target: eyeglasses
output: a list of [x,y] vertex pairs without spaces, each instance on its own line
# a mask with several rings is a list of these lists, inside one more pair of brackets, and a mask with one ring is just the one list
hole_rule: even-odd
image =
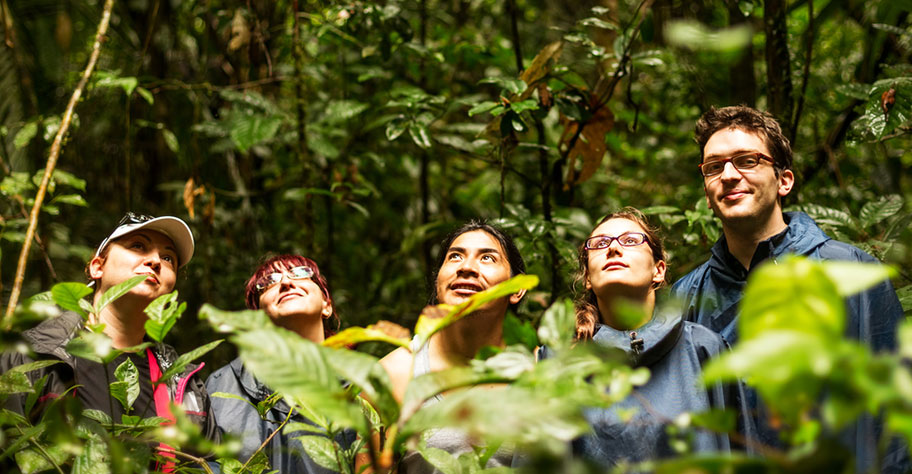
[[290,280],[300,280],[313,277],[314,271],[311,267],[305,266],[298,266],[290,269],[285,272],[276,272],[265,275],[257,280],[255,284],[255,288],[258,294],[262,293],[273,286],[277,284],[287,275]]
[[647,237],[644,233],[634,232],[626,232],[618,236],[614,236],[600,235],[591,237],[586,240],[583,247],[587,250],[592,250],[607,249],[611,244],[615,239],[621,246],[628,247],[633,247],[641,245],[647,241]]
[[724,170],[726,163],[730,161],[737,170],[745,170],[754,168],[759,165],[760,161],[765,160],[775,165],[775,161],[770,157],[758,152],[752,152],[737,155],[732,157],[718,160],[714,160],[702,163],[698,165],[704,177],[711,177],[721,174]]
[[138,224],[146,222],[155,218],[149,215],[142,214],[138,214],[131,212],[127,212],[119,222],[118,221],[117,227],[129,224]]

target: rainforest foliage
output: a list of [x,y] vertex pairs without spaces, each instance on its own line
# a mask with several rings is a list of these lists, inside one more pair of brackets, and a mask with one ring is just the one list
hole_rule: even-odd
[[[665,232],[672,281],[705,260],[721,229],[705,202],[692,133],[695,119],[710,106],[745,104],[773,112],[793,143],[797,185],[783,205],[810,213],[829,235],[858,246],[896,269],[820,265],[796,259],[753,275],[756,294],[790,295],[773,307],[755,306],[765,324],[708,372],[711,379],[747,378],[776,400],[794,452],[790,458],[777,451],[752,460],[735,457],[692,461],[746,468],[776,465],[800,471],[803,462],[839,462],[824,440],[862,413],[884,410],[891,431],[912,437],[912,377],[901,359],[912,355],[912,327],[900,329],[900,353],[880,356],[841,338],[842,298],[889,274],[907,312],[912,308],[912,191],[912,22],[910,1],[586,1],[478,0],[354,1],[0,0],[0,277],[4,306],[21,286],[18,311],[3,318],[2,348],[15,348],[21,331],[54,314],[56,306],[86,313],[83,267],[125,211],[181,216],[193,227],[197,245],[193,261],[180,273],[178,298],[150,309],[149,338],[166,340],[191,359],[218,368],[238,353],[259,377],[317,420],[325,433],[352,428],[364,434],[381,425],[393,433],[382,451],[357,443],[346,452],[327,438],[311,437],[313,458],[337,467],[362,447],[376,465],[409,444],[447,472],[474,472],[493,451],[458,459],[420,446],[415,435],[440,422],[457,424],[492,441],[522,444],[547,467],[564,461],[565,442],[585,430],[578,407],[610,403],[649,375],[627,368],[616,356],[569,345],[573,315],[565,298],[573,295],[576,248],[602,215],[626,204],[645,210]],[[382,330],[392,322],[426,337],[440,327],[420,317],[439,239],[459,222],[478,217],[493,219],[516,237],[531,276],[508,284],[532,289],[516,316],[508,319],[510,346],[461,372],[413,383],[402,406],[389,395],[389,381],[374,361],[403,340]],[[175,430],[159,430],[156,419],[109,420],[95,413],[76,427],[62,405],[58,416],[34,422],[3,413],[0,464],[14,460],[25,472],[47,468],[88,472],[140,472],[148,465],[149,445],[134,440],[154,433],[171,444],[213,450],[224,472],[258,472],[265,466],[233,464],[230,443],[208,447],[181,417]],[[315,259],[328,279],[345,331],[323,348],[266,325],[262,313],[242,312],[244,283],[264,254],[301,253]],[[433,410],[418,409],[421,401],[443,389],[489,382],[512,382],[505,391],[468,391]],[[696,415],[676,423],[682,454],[691,429],[729,430],[723,414]],[[89,331],[70,352],[106,363],[117,354]],[[22,368],[0,377],[0,395],[32,392]],[[131,405],[131,368],[124,366],[113,389],[125,407]],[[539,342],[566,349],[554,359],[535,366],[530,350]],[[36,200],[35,232],[21,272],[17,265]],[[42,178],[53,154],[59,153],[44,195]],[[71,117],[64,112],[75,91],[82,91]],[[105,41],[92,45],[108,12]],[[781,315],[808,314],[799,324]],[[307,366],[306,377],[283,372]],[[98,61],[82,82],[95,50]],[[745,300],[744,325],[753,317]],[[457,319],[465,308],[446,308]]]

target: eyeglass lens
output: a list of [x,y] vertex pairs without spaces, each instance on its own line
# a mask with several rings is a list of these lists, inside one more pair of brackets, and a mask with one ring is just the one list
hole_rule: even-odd
[[309,266],[298,266],[290,269],[286,272],[276,272],[265,275],[258,280],[256,284],[257,290],[261,292],[279,283],[286,274],[290,280],[298,280],[310,278],[314,275],[314,271]]

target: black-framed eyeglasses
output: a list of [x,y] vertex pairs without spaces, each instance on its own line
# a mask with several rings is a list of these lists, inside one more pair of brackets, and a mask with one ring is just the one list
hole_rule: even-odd
[[262,293],[273,286],[277,284],[286,276],[292,280],[300,280],[310,278],[315,274],[314,270],[308,266],[296,266],[284,272],[276,272],[265,275],[257,280],[255,284],[255,288],[258,294]]
[[628,247],[633,247],[641,245],[647,241],[647,237],[644,233],[636,232],[626,232],[618,236],[599,235],[588,238],[584,244],[584,248],[588,250],[598,250],[608,248],[615,239],[621,246]]
[[730,161],[737,170],[746,170],[754,168],[759,165],[762,160],[768,161],[775,166],[775,162],[771,157],[759,152],[750,152],[741,154],[728,158],[704,162],[698,165],[704,177],[711,177],[721,174],[724,170],[725,164]]
[[134,224],[140,224],[154,219],[154,216],[147,215],[143,214],[138,214],[131,212],[127,212],[118,223],[117,228],[123,225]]

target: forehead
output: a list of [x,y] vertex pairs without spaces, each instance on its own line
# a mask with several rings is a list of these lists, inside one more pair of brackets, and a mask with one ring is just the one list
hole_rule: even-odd
[[726,157],[738,152],[760,152],[766,155],[770,154],[769,150],[763,138],[757,133],[738,128],[726,128],[718,131],[713,134],[706,143],[703,152],[704,158],[715,157]]
[[618,236],[626,232],[639,232],[644,233],[644,229],[637,223],[629,219],[620,217],[607,220],[594,229],[591,235],[601,235]]
[[462,248],[469,252],[479,249],[492,249],[502,254],[503,249],[498,240],[487,232],[482,230],[474,230],[460,235],[451,243],[449,249],[458,248]]

